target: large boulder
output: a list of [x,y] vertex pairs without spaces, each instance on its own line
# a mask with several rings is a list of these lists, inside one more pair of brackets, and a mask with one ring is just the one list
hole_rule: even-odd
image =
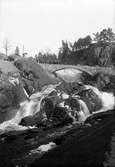
[[42,112],[39,112],[34,115],[32,116],[27,116],[21,119],[20,123],[19,124],[23,126],[44,126],[45,125],[43,119],[44,121],[44,116]]

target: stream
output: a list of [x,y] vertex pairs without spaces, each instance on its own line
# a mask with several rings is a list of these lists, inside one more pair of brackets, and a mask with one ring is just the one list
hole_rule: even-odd
[[[3,166],[27,167],[32,166],[47,166],[62,165],[62,166],[70,164],[70,165],[89,166],[97,166],[108,167],[115,166],[115,116],[113,108],[114,106],[114,97],[112,94],[100,92],[95,88],[93,88],[95,92],[101,96],[104,108],[108,110],[113,110],[110,113],[99,119],[93,122],[84,124],[76,122],[72,124],[71,123],[67,125],[47,128],[43,127],[29,126],[25,126],[19,125],[20,120],[27,116],[31,116],[37,113],[39,113],[40,109],[40,105],[43,98],[47,96],[53,90],[55,90],[55,86],[50,86],[42,92],[32,95],[30,100],[25,102],[20,105],[20,108],[14,118],[8,121],[3,122],[0,126],[0,167]],[[86,107],[81,107],[85,110]],[[109,113],[109,111],[105,112]]]

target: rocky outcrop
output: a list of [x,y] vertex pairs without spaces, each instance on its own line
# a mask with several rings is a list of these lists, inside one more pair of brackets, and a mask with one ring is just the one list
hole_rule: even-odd
[[0,123],[6,120],[8,120],[14,117],[19,107],[20,102],[24,101],[26,98],[26,96],[23,90],[23,84],[20,79],[20,76],[19,71],[13,64],[13,63],[1,60],[0,61]]
[[14,78],[13,76],[9,76],[4,74],[3,73],[0,79],[0,123],[6,120],[8,120],[14,117],[17,112],[17,110],[20,106],[20,102],[25,101],[27,97],[26,96],[23,90],[23,86],[21,82],[20,82],[18,78]]
[[21,71],[21,74],[22,80],[24,84],[24,86],[28,93],[30,95],[35,92],[41,90],[42,87],[49,84],[55,84],[59,82],[60,81],[56,78],[55,78],[53,74],[49,73],[45,70],[32,58],[23,58],[19,59],[14,63],[17,68]]

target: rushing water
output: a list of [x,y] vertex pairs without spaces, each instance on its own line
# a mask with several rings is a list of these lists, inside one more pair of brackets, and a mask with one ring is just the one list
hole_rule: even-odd
[[[95,166],[110,167],[114,167],[115,165],[115,118],[110,118],[105,121],[109,121],[107,123],[105,122],[100,125],[96,127],[90,127],[83,132],[77,132],[73,134],[68,135],[64,142],[59,141],[51,142],[47,142],[50,144],[42,144],[40,147],[38,143],[39,138],[35,134],[30,132],[29,136],[23,135],[16,137],[18,138],[12,137],[10,138],[5,141],[0,143],[0,166],[26,166],[45,165],[47,164],[52,165],[59,165],[61,162],[61,165],[65,164],[66,165],[70,163],[70,164],[86,166],[91,166],[97,165]],[[52,147],[53,149],[48,153],[50,154],[43,154],[46,152],[51,149]]]
[[[52,132],[49,131],[47,135],[46,132],[41,133],[40,134],[41,130],[34,127],[30,127],[22,126],[18,125],[22,118],[26,116],[31,116],[35,114],[40,111],[40,106],[42,99],[48,95],[55,87],[50,86],[43,91],[35,94],[30,97],[30,100],[28,100],[23,103],[21,103],[20,108],[15,117],[11,120],[4,122],[0,125],[0,131],[3,135],[0,140],[0,166],[19,166],[23,166],[27,165],[27,166],[39,164],[47,164],[51,162],[51,164],[68,164],[93,165],[99,165],[107,167],[111,166],[115,167],[115,120],[114,116],[109,116],[103,121],[88,127],[83,130],[77,129],[70,133],[63,139],[58,140],[54,140],[52,136],[60,135],[64,133],[64,131],[62,128],[57,134],[55,130]],[[91,89],[101,98],[102,102],[102,107],[100,110],[100,112],[104,110],[110,110],[114,108],[115,102],[115,98],[112,93],[101,92],[96,88],[86,84],[86,87]],[[84,101],[80,101],[82,113],[81,117],[84,111],[86,116],[90,114]],[[11,132],[11,136],[10,134],[5,138],[5,132]],[[47,154],[43,154],[49,150],[52,150]],[[29,133],[26,133],[27,128],[29,131]],[[12,136],[12,131],[15,132]],[[32,131],[33,128],[36,131]],[[20,130],[23,133],[19,133]],[[67,127],[68,129],[72,127]],[[46,140],[50,138],[51,140]]]
[[40,111],[40,109],[41,101],[53,90],[54,90],[57,85],[49,85],[49,87],[44,90],[40,92],[38,92],[32,95],[29,100],[27,100],[21,103],[20,106],[19,110],[18,110],[16,115],[15,116],[15,117],[10,120],[4,122],[0,124],[0,134],[1,134],[8,131],[15,130],[19,131],[23,130],[28,129],[28,127],[20,126],[19,124],[22,118],[26,117],[27,116],[32,116]]

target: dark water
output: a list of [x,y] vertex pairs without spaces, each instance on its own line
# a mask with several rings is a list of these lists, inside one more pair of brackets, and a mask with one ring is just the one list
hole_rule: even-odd
[[42,166],[54,165],[52,166],[59,165],[65,165],[88,166],[94,166],[111,167],[115,167],[115,118],[112,116],[106,118],[102,121],[96,123],[91,127],[87,127],[83,129],[73,130],[69,133],[67,133],[64,137],[60,138],[59,137],[53,140],[57,145],[57,147],[48,152],[43,155],[41,154],[43,153],[35,152],[30,151],[32,150],[36,150],[36,149],[39,145],[40,142],[45,141],[46,143],[49,141],[45,140],[44,141],[41,139],[46,137],[44,137],[45,131],[43,135],[44,136],[38,136],[41,134],[35,133],[29,133],[29,135],[25,134],[16,136],[10,136],[4,141],[1,140],[0,147],[0,167],[3,166],[37,166],[44,165]]

